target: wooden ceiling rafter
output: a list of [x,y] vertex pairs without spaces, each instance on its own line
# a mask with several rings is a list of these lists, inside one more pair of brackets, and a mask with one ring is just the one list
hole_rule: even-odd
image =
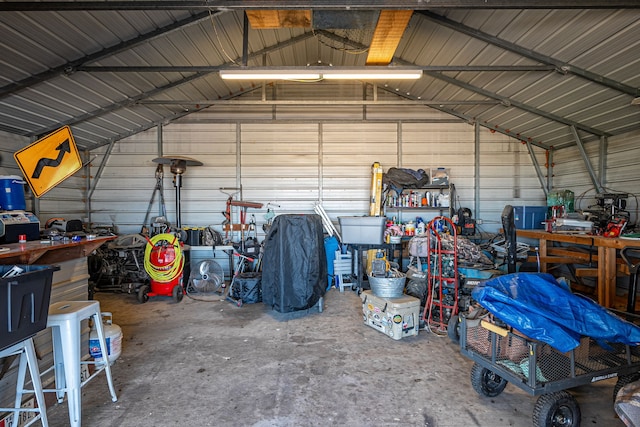
[[379,17],[369,49],[367,58],[366,65],[388,65],[391,61],[413,13],[413,10],[382,10]]

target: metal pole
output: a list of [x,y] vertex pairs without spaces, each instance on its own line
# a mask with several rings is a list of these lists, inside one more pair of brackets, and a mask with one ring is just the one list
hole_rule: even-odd
[[182,184],[182,174],[175,174],[174,183],[176,190],[176,227],[181,229],[181,198],[180,191]]

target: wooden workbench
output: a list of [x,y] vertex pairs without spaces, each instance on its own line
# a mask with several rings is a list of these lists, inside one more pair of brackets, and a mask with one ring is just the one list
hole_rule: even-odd
[[13,243],[0,245],[0,247],[8,249],[0,252],[0,264],[52,264],[77,258],[86,257],[105,242],[115,239],[117,236],[104,236],[88,240],[84,238],[76,243],[70,240],[46,241],[47,242],[36,241],[29,241],[25,243]]
[[[539,241],[539,248],[541,271],[546,272],[549,264],[577,264],[596,265],[598,267],[577,269],[577,275],[588,276],[592,275],[597,278],[597,300],[600,305],[609,308],[613,308],[616,292],[616,286],[617,264],[622,263],[618,258],[617,251],[626,247],[640,247],[640,240],[615,238],[583,234],[552,233],[541,230],[517,230],[517,237],[535,239]],[[553,247],[553,242],[557,242],[585,247],[590,250],[584,252]]]

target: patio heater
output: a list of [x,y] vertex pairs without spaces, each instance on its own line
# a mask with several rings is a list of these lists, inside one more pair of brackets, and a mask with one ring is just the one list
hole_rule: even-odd
[[170,165],[170,170],[173,175],[174,173],[174,186],[176,190],[176,195],[175,199],[176,207],[176,228],[181,229],[181,198],[182,176],[185,173],[188,166],[201,166],[204,164],[197,160],[188,157],[178,156],[167,156],[165,157],[160,157],[153,159],[154,163]]

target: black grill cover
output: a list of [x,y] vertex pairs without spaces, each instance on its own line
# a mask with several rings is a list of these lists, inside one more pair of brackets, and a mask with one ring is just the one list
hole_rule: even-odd
[[284,313],[308,309],[314,306],[325,293],[327,285],[327,270],[322,221],[320,215],[304,215],[288,214],[276,216],[265,240],[262,271],[262,282],[263,302],[279,312]]

